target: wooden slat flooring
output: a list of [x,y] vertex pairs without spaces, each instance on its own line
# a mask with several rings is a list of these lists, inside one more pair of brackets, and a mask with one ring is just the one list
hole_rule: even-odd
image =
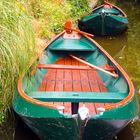
[[[73,92],[71,91],[80,92],[107,92],[107,89],[102,81],[102,80],[98,74],[97,71],[91,69],[87,70],[80,70],[62,69],[49,69],[47,74],[45,76],[38,90],[41,91],[58,91]],[[79,107],[83,106],[83,104],[85,104],[86,107],[90,109],[89,110],[90,115],[94,115],[100,113],[95,109],[99,107],[104,107],[105,104],[104,103],[79,103]],[[77,61],[70,57],[65,57],[67,58],[62,58],[57,61],[56,64],[67,65],[79,66],[83,66],[86,64],[81,64],[83,63]],[[64,112],[66,114],[71,114],[72,112],[72,108],[71,110],[72,103],[70,103],[64,102],[66,103],[60,102],[51,102],[51,104],[61,105],[65,107]]]

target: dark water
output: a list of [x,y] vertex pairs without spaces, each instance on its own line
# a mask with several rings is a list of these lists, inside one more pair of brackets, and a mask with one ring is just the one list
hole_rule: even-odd
[[[140,3],[133,2],[135,1],[133,0],[117,0],[113,0],[111,1],[125,11],[128,16],[129,22],[129,27],[127,31],[123,34],[113,37],[96,37],[95,39],[101,46],[105,48],[108,52],[125,70],[133,81],[137,93],[140,88]],[[13,119],[9,119],[5,127],[0,128],[0,140],[39,140],[35,134],[20,120],[15,123],[14,123]],[[140,140],[140,119],[137,118],[129,125],[120,132],[116,138],[119,140]],[[140,95],[137,95],[139,100],[140,102]]]
[[[109,54],[121,65],[130,77],[132,80],[135,87],[136,93],[140,92],[140,3],[137,3],[133,0],[112,0],[112,4],[113,3],[119,7],[127,14],[129,21],[129,27],[127,31],[123,34],[113,37],[96,37],[95,39],[102,47],[106,49]],[[140,119],[138,118],[139,119],[135,119],[133,123],[132,123],[119,134],[118,137],[119,140],[140,140]],[[137,96],[140,104],[140,96],[138,93]]]

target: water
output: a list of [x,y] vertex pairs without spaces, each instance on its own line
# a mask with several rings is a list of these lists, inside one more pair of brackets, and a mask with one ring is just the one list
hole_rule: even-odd
[[123,67],[133,81],[134,84],[137,91],[140,87],[140,83],[139,85],[140,77],[140,52],[139,54],[140,48],[140,3],[138,4],[135,3],[130,1],[131,2],[125,1],[117,2],[114,0],[115,3],[122,9],[123,9],[128,16],[129,22],[129,27],[126,33],[113,37],[99,37],[95,39],[101,46],[105,48],[112,57]]
[[[127,31],[123,34],[113,37],[96,37],[95,39],[101,46],[105,48],[108,52],[125,70],[133,81],[136,90],[137,92],[140,88],[140,38],[140,2],[139,4],[134,2],[134,0],[128,0],[124,1],[120,0],[112,0],[116,5],[125,11],[128,16],[129,22],[129,27]],[[0,139],[3,140],[31,140],[31,139],[35,140],[39,140],[35,134],[20,120],[16,124],[12,122],[14,121],[10,119],[8,120],[7,125],[2,128],[0,128]],[[119,140],[140,140],[140,120],[136,118],[136,120],[121,131],[116,138]],[[138,95],[138,98],[140,102],[140,95]]]
[[[106,49],[109,54],[121,65],[130,77],[132,80],[134,84],[136,92],[140,91],[140,52],[139,54],[140,50],[140,3],[135,3],[134,0],[128,0],[124,1],[120,0],[112,0],[113,3],[122,9],[128,15],[129,23],[129,27],[127,31],[123,34],[113,37],[96,37],[95,40],[105,49]],[[119,134],[118,139],[123,140],[125,139],[130,140],[140,140],[140,119],[136,119],[135,121],[126,128]],[[139,102],[140,104],[140,95],[137,95]],[[128,135],[133,134],[130,136]]]

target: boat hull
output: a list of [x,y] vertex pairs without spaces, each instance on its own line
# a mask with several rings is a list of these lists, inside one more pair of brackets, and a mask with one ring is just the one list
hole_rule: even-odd
[[79,21],[79,28],[84,31],[94,34],[99,35],[114,35],[119,34],[123,32],[127,29],[128,23],[128,22],[127,18],[118,16],[111,15],[107,15],[95,14],[91,19],[87,20]]
[[98,8],[93,9],[92,13],[84,17],[80,20],[79,21],[79,28],[84,31],[97,35],[115,35],[121,33],[127,29],[128,23],[127,15],[119,8],[117,6],[107,3],[109,4],[104,4],[100,6],[96,7]]
[[14,110],[30,128],[32,130],[37,134],[40,139],[45,140],[51,139],[52,140],[67,140],[65,139],[73,140],[77,140],[81,138],[84,140],[88,140],[93,139],[98,140],[102,139],[103,140],[110,140],[120,131],[135,117],[138,112],[138,104],[135,96],[132,101],[125,106],[109,111],[107,111],[102,114],[91,116],[88,120],[82,121],[79,117],[78,115],[64,115],[60,112],[56,110],[46,108],[39,106],[37,106],[28,102],[23,99],[17,94],[15,94],[15,97],[13,101],[13,108]]
[[[98,140],[102,139],[107,140],[111,139],[124,127],[133,119],[137,116],[139,110],[133,85],[129,79],[127,75],[119,65],[110,57],[108,53],[103,50],[95,41],[90,38],[86,36],[81,36],[74,34],[62,33],[56,37],[50,43],[48,47],[44,49],[44,53],[40,59],[38,64],[44,64],[44,66],[50,66],[50,64],[58,63],[59,59],[63,62],[61,58],[65,58],[65,63],[67,62],[66,60],[67,56],[78,59],[83,58],[82,62],[86,60],[86,63],[94,64],[100,68],[108,65],[112,67],[116,70],[117,78],[112,76],[113,73],[104,73],[100,71],[97,72],[92,70],[96,76],[96,79],[93,79],[95,75],[90,76],[91,80],[98,81],[98,83],[102,83],[102,86],[94,82],[94,91],[90,92],[86,90],[81,93],[79,90],[61,90],[61,93],[54,89],[58,84],[56,79],[52,79],[52,76],[56,76],[48,70],[38,68],[35,74],[28,78],[28,74],[23,74],[19,80],[17,90],[14,95],[13,104],[13,109],[24,121],[39,137],[40,139],[61,140],[66,139],[75,140],[82,139],[87,140],[93,139]],[[86,109],[86,114],[84,111],[84,118],[82,112],[82,108]],[[67,83],[69,86],[69,80],[73,82],[69,77]],[[83,83],[84,84],[83,89],[87,87],[87,84]],[[75,38],[69,39],[69,36],[73,37],[73,34]],[[51,86],[54,90],[48,90]],[[59,84],[61,80],[67,80],[65,79],[59,79]],[[82,81],[85,82],[85,75]],[[77,103],[79,103],[79,108],[77,108]],[[45,87],[46,83],[48,84],[47,88]],[[64,69],[64,65],[60,68]],[[53,84],[56,83],[56,85],[52,87]],[[83,106],[80,106],[82,102]],[[51,84],[48,83],[51,81]],[[59,67],[63,65],[59,65]]]
[[82,125],[82,122],[77,118],[66,118],[64,119],[60,118],[54,119],[56,118],[34,118],[22,116],[21,117],[28,126],[38,135],[40,139],[45,140],[67,140],[65,139],[73,140],[77,140],[82,138],[84,140],[112,140],[112,138],[118,134],[118,132],[122,130],[131,120],[102,120],[90,119],[85,127],[83,125],[85,124],[84,121]]

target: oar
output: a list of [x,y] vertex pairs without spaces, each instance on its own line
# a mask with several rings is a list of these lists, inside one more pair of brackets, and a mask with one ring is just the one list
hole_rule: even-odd
[[87,33],[79,30],[78,29],[74,29],[72,28],[71,30],[75,31],[83,35],[86,35],[90,37],[94,37],[94,35],[92,34]]
[[108,0],[104,0],[104,3],[109,5],[112,6],[112,5],[111,2],[110,4]]
[[78,33],[82,35],[86,35],[90,37],[94,37],[94,35],[81,31],[77,29],[73,29],[72,26],[72,22],[71,21],[67,21],[65,24],[64,28],[68,33],[72,31],[78,32]]
[[87,62],[86,61],[79,58],[73,55],[70,55],[71,57],[89,66],[96,69],[97,70],[101,71],[116,78],[118,77],[118,74],[109,72],[109,71],[104,70],[104,69],[99,67]]

